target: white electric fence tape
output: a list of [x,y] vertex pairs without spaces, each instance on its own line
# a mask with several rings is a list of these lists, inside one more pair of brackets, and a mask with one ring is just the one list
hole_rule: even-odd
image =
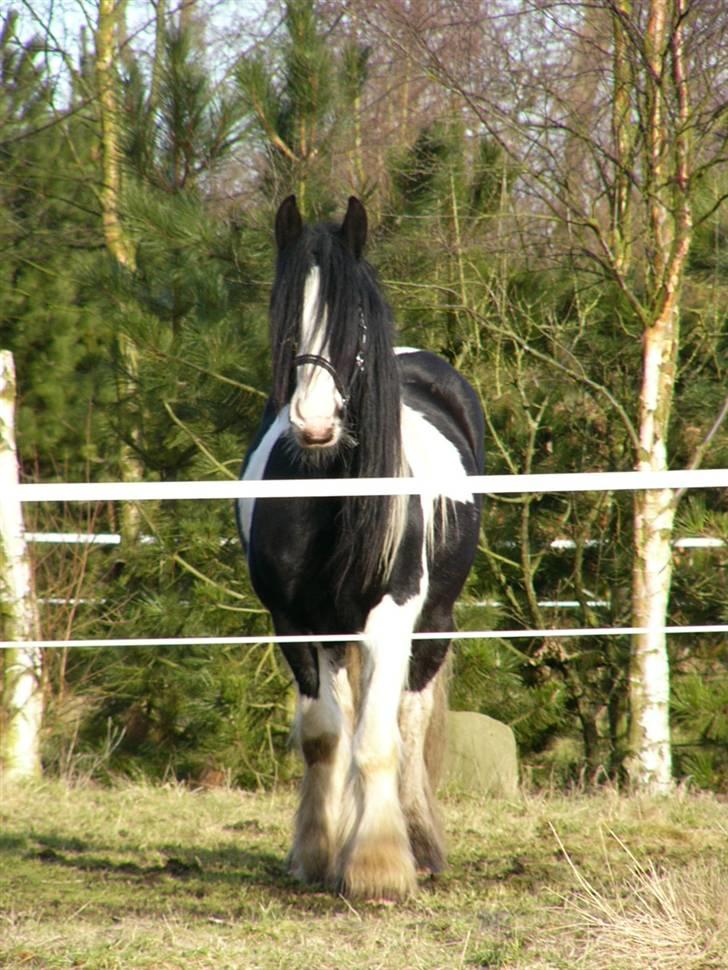
[[[435,477],[424,479],[404,477],[398,478],[320,479],[251,481],[221,481],[62,483],[21,484],[12,488],[12,496],[22,502],[80,502],[215,499],[320,497],[390,495],[436,495],[449,492],[450,481]],[[701,469],[658,472],[597,472],[550,474],[469,476],[468,482],[473,493],[499,494],[598,491],[653,490],[713,487],[728,487],[728,469]]]
[[[78,502],[261,498],[276,498],[390,495],[437,495],[447,491],[448,482],[433,477],[426,480],[411,478],[320,479],[261,481],[206,481],[123,483],[118,482],[22,484],[12,487],[12,497],[22,502]],[[468,479],[472,493],[494,494],[645,490],[728,487],[728,468],[655,472],[600,472],[552,474],[472,476]],[[275,643],[301,643],[313,641],[321,643],[361,642],[363,635],[303,636],[256,636],[159,639],[151,638],[74,640],[0,641],[0,649],[29,648],[96,648],[208,646],[240,646]],[[413,634],[414,640],[552,638],[633,635],[649,632],[645,627],[570,628],[530,630],[457,631]],[[662,627],[668,635],[728,633],[728,624]]]
[[[365,639],[363,634],[336,635],[299,635],[277,636],[258,635],[234,637],[211,637],[100,639],[76,640],[43,640],[15,642],[0,641],[0,649],[17,648],[38,648],[47,649],[72,647],[81,648],[179,647],[202,646],[246,646],[270,644],[294,644],[312,642],[324,644],[361,642]],[[568,628],[524,630],[456,631],[413,633],[412,640],[439,640],[506,639],[584,637],[626,635],[631,635],[651,632],[647,628],[637,627]],[[687,634],[728,633],[728,625],[694,625],[690,626],[667,626],[659,629],[670,635]]]

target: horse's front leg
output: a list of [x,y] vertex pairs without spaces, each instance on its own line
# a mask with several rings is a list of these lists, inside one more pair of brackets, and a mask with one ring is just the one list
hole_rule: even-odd
[[[324,648],[317,646],[308,649],[316,677],[298,677],[298,695],[294,734],[295,741],[304,761],[304,773],[289,865],[293,876],[305,882],[332,885],[336,880],[340,819],[345,786],[351,759],[351,740],[353,713],[350,687],[345,662],[345,648]],[[288,659],[296,675],[296,666]]]
[[346,895],[369,898],[401,898],[416,890],[416,870],[399,797],[400,736],[398,726],[398,711],[408,669],[412,630],[417,608],[398,605],[387,595],[370,613],[365,627],[362,648],[361,694],[359,717],[353,740],[350,792],[341,840],[343,845],[339,869],[339,886]]

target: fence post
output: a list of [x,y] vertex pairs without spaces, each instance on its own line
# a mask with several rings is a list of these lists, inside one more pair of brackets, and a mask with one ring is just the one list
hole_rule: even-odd
[[12,353],[0,350],[0,492],[3,496],[0,506],[0,626],[3,640],[18,642],[18,647],[0,651],[0,777],[5,781],[36,777],[41,773],[40,748],[39,742],[43,708],[41,651],[37,648],[22,646],[23,641],[38,640],[39,625],[30,567],[25,541],[21,505],[12,495],[18,482],[18,464],[15,440],[15,372]]

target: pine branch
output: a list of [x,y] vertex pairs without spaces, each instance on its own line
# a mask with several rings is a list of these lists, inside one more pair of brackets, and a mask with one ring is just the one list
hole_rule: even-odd
[[[218,590],[223,592],[226,596],[246,602],[250,600],[249,596],[235,591],[206,575],[184,559],[178,552],[172,556],[172,560],[196,578],[208,585]],[[236,608],[236,612],[242,612],[257,615],[267,615],[267,611],[262,608],[256,608],[246,607],[244,608]]]
[[193,442],[198,449],[211,463],[219,472],[229,479],[234,479],[237,477],[218,461],[218,460],[195,434],[175,414],[171,406],[167,401],[163,401],[163,405],[175,425],[181,429]]

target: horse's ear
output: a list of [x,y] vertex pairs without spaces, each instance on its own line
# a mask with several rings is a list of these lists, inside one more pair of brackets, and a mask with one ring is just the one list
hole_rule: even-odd
[[289,245],[297,241],[303,231],[303,222],[297,206],[295,195],[289,195],[280,205],[275,218],[275,238],[277,247],[280,252]]
[[347,211],[341,228],[344,241],[357,260],[361,257],[366,242],[368,222],[366,211],[360,200],[352,195],[349,199]]

